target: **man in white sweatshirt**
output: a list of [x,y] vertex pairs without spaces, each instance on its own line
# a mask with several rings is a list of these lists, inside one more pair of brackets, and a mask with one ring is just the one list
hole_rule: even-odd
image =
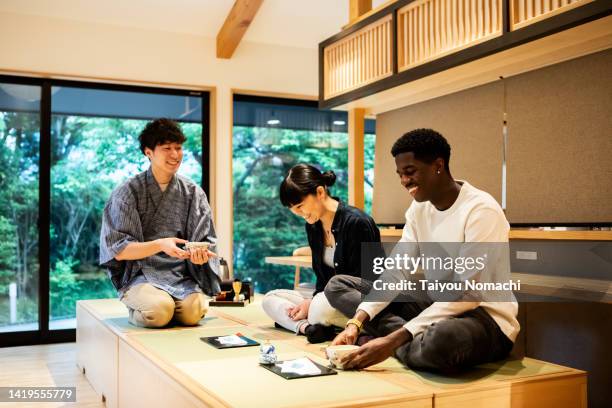
[[[466,301],[445,302],[435,301],[392,302],[384,301],[364,301],[364,296],[371,290],[372,284],[355,277],[336,275],[326,286],[325,293],[332,306],[351,318],[344,329],[331,344],[355,344],[362,327],[376,337],[345,357],[342,362],[346,369],[358,369],[376,364],[393,355],[408,367],[448,373],[476,365],[505,358],[510,352],[520,329],[517,319],[518,305],[513,295],[506,302]],[[450,147],[444,136],[431,129],[418,129],[407,133],[397,140],[391,150],[401,183],[415,199],[406,212],[406,222],[400,242],[417,243],[446,243],[450,242],[477,243],[508,243],[509,225],[501,208],[491,195],[472,186],[467,182],[453,179],[449,169]]]

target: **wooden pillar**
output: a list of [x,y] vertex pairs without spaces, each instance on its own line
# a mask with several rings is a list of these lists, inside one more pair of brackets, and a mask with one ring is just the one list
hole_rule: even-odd
[[349,24],[351,24],[355,21],[361,16],[366,13],[372,9],[372,0],[349,0]]
[[349,173],[348,182],[348,188],[349,204],[363,210],[365,201],[364,194],[364,149],[365,111],[362,107],[349,110],[348,121],[348,169]]

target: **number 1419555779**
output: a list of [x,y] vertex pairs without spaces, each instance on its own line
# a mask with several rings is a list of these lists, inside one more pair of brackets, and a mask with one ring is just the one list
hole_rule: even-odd
[[0,387],[0,402],[33,401],[58,402],[76,402],[76,387]]

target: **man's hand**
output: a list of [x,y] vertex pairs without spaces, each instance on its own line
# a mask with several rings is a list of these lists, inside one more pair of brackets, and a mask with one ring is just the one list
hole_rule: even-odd
[[178,248],[176,244],[183,244],[189,241],[178,238],[171,237],[169,238],[164,238],[156,240],[156,242],[161,252],[163,252],[168,255],[172,257],[182,259],[186,259],[190,258],[189,252]]
[[344,369],[358,369],[365,368],[383,361],[392,356],[396,348],[412,339],[411,333],[404,328],[400,328],[387,336],[371,340],[356,350],[344,356],[340,361]]
[[340,361],[344,370],[365,368],[383,361],[392,355],[394,350],[390,341],[385,337],[384,337],[371,340],[356,350],[344,356]]
[[210,257],[216,257],[217,255],[213,252],[205,248],[193,248],[189,251],[190,255],[190,259],[193,264],[200,265],[207,263]]
[[303,302],[296,306],[292,307],[287,310],[288,315],[292,320],[297,321],[307,318],[309,309],[311,303],[311,299],[307,299],[303,301]]
[[356,343],[359,333],[358,329],[354,324],[350,324],[340,333],[335,337],[331,344],[332,346],[337,345],[352,345]]

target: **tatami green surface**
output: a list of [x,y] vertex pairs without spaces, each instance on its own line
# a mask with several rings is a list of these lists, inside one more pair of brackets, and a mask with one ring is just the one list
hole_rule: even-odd
[[268,340],[275,345],[279,360],[308,357],[324,365],[329,364],[321,354],[308,352],[298,347],[298,342],[303,341],[303,337],[297,338],[294,334],[279,330],[237,325],[233,327],[205,328],[201,327],[190,330],[167,331],[150,334],[134,333],[130,337],[156,356],[173,365],[207,389],[234,406],[284,406],[299,405],[301,400],[316,404],[337,401],[411,394],[431,396],[427,391],[397,385],[374,376],[356,372],[342,372],[332,377],[326,377],[292,380],[286,380],[259,366],[259,347],[248,347],[228,349],[218,349],[201,341],[199,337],[220,336],[239,333],[260,342]]
[[417,381],[438,388],[453,388],[466,386],[470,386],[477,382],[486,381],[507,381],[541,375],[565,372],[570,369],[563,367],[528,358],[516,360],[505,360],[500,362],[484,364],[473,368],[464,372],[448,376],[438,375],[422,371],[411,370],[406,368],[394,358],[391,358],[376,366],[377,369],[381,369],[380,375],[393,377],[397,380],[401,376],[411,382]]
[[[232,406],[241,407],[279,407],[302,406],[306,403],[314,407],[335,402],[348,401],[355,402],[365,399],[405,396],[409,397],[420,397],[429,400],[433,394],[429,391],[400,386],[371,375],[358,372],[339,372],[338,375],[287,380],[258,365],[257,353],[239,355],[233,352],[222,359],[212,359],[179,363],[175,365],[183,372]],[[325,359],[292,347],[287,344],[279,344],[279,358],[283,360],[308,357],[321,364],[327,364]]]
[[[289,347],[287,340],[294,339],[295,335],[274,330],[270,330],[248,327],[238,324],[228,327],[208,327],[202,326],[188,330],[166,331],[155,333],[135,333],[129,337],[136,340],[148,350],[170,363],[176,363],[188,361],[201,361],[209,359],[220,359],[232,357],[253,356],[254,361],[258,361],[259,347],[248,347],[229,349],[217,349],[199,339],[203,337],[223,336],[239,333],[261,343],[269,339],[277,348],[279,353]],[[292,346],[289,350],[295,350]]]
[[80,304],[87,309],[93,312],[96,316],[100,318],[128,316],[128,308],[118,299],[115,298],[111,299],[99,299],[79,301],[78,304]]
[[222,315],[226,315],[240,320],[246,322],[251,325],[263,325],[268,324],[273,327],[274,321],[265,313],[261,305],[261,299],[263,295],[256,295],[256,299],[254,302],[250,303],[243,307],[211,307],[211,310]]
[[192,327],[180,326],[171,321],[170,324],[163,328],[146,328],[135,326],[129,323],[128,318],[128,309],[119,299],[96,299],[94,300],[88,300],[80,302],[82,306],[106,324],[113,330],[119,334],[132,333],[158,333],[166,331],[181,330],[187,330],[199,327],[210,327],[208,328],[233,326],[239,323],[233,320],[219,316],[216,316],[214,312],[210,311],[198,324],[198,326]]
[[176,325],[173,321],[167,326],[162,329],[138,327],[130,324],[127,317],[114,317],[103,319],[104,322],[108,324],[121,333],[135,333],[139,332],[144,333],[158,333],[166,331],[179,330],[187,330],[202,327],[222,327],[233,326],[237,324],[235,321],[215,316],[205,316],[198,324],[198,326],[184,326]]
[[[200,337],[222,336],[239,333],[260,342],[268,340],[276,346],[279,360],[308,357],[322,364],[327,365],[321,345],[309,345],[304,337],[273,327],[273,321],[266,316],[258,301],[243,307],[211,308],[211,312],[195,327],[179,327],[160,329],[148,329],[132,326],[127,321],[127,309],[116,298],[85,302],[96,315],[104,317],[103,321],[115,331],[126,334],[126,338],[140,345],[144,353],[160,358],[196,381],[208,392],[214,394],[231,405],[241,407],[300,406],[306,401],[313,406],[335,402],[364,400],[403,396],[407,398],[430,398],[435,393],[471,386],[481,383],[502,382],[548,374],[567,372],[571,369],[527,358],[482,365],[455,376],[443,376],[406,369],[394,357],[364,371],[339,371],[338,375],[303,379],[287,380],[259,366],[259,347],[218,349],[200,340]],[[241,321],[250,324],[245,326]]]

